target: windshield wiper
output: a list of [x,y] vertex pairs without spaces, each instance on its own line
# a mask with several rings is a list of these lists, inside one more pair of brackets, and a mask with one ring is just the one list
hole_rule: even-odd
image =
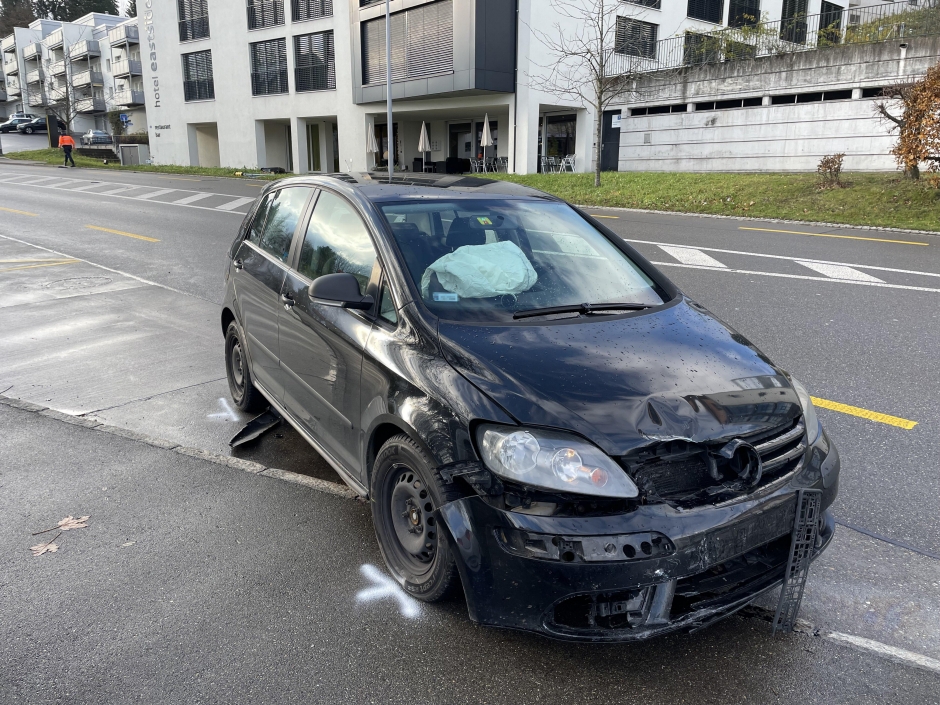
[[651,307],[650,305],[637,303],[582,303],[562,306],[549,307],[517,311],[513,315],[513,319],[517,319],[536,316],[576,312],[585,315],[597,312],[616,310],[643,310]]

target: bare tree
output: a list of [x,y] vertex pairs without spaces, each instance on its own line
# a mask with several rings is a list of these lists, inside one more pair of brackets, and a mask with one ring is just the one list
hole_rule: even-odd
[[[540,65],[543,73],[530,76],[530,85],[562,99],[579,101],[594,110],[596,151],[594,185],[601,186],[601,154],[604,111],[614,103],[637,93],[639,77],[647,77],[643,84],[651,88],[656,82],[648,80],[648,74],[659,69],[656,60],[656,37],[649,32],[647,23],[632,22],[628,19],[618,22],[619,0],[550,0],[550,7],[559,18],[548,32],[532,28],[532,33],[547,50],[552,58],[547,65]],[[664,71],[656,71],[662,79]]]

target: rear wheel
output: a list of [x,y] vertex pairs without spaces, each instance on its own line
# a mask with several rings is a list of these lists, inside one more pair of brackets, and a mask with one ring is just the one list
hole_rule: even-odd
[[234,403],[241,411],[257,411],[265,405],[266,401],[253,384],[244,345],[239,327],[236,322],[232,321],[227,328],[225,342],[225,364],[230,393]]
[[431,459],[408,435],[402,434],[392,438],[383,445],[374,463],[371,481],[371,505],[379,546],[386,564],[398,582],[414,597],[425,602],[435,602],[445,597],[459,584],[454,557],[443,533],[447,529],[436,522],[433,512],[444,504],[460,497],[459,493],[442,483]]
[[33,128],[25,128],[24,132],[27,134],[32,134],[33,132]]

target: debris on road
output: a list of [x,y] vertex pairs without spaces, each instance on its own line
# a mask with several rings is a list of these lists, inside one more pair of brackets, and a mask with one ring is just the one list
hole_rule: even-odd
[[62,531],[50,541],[44,544],[40,544],[32,547],[30,547],[34,557],[40,556],[46,553],[55,553],[58,549],[58,545],[53,542],[61,535]]
[[232,438],[229,442],[230,447],[234,448],[257,439],[265,433],[279,425],[283,418],[275,411],[269,408],[268,410],[251,420],[237,433]]
[[58,522],[57,526],[41,531],[33,533],[32,535],[37,535],[58,529],[61,531],[67,531],[80,528],[87,528],[87,522],[91,515],[87,515],[77,518],[70,515]]

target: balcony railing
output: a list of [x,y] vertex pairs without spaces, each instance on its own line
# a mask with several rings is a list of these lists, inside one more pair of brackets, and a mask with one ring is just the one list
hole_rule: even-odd
[[34,83],[38,83],[45,80],[45,74],[42,68],[36,68],[27,72],[26,76],[26,80],[27,84]]
[[8,100],[8,96],[7,92],[5,88],[0,87],[0,102],[4,102]]
[[92,85],[103,85],[103,77],[100,71],[86,70],[72,75],[72,85],[75,87],[80,87]]
[[252,94],[256,96],[261,95],[270,95],[274,94],[287,93],[289,89],[288,84],[288,73],[287,68],[262,71],[251,72],[251,78]]
[[4,54],[3,70],[6,75],[14,75],[18,74],[19,70],[18,62],[16,57],[14,54],[9,60]]
[[690,33],[657,41],[652,57],[639,46],[621,45],[610,54],[609,75],[646,72],[798,52],[842,45],[874,43],[915,37],[940,35],[940,0],[909,0],[909,3],[847,8],[841,11],[799,16],[772,22],[755,21],[747,26],[728,28],[712,32]]
[[63,30],[61,28],[50,33],[44,40],[44,42],[48,49],[53,49],[62,47],[64,40]]
[[13,52],[15,49],[15,34],[10,34],[3,38],[0,42],[0,52],[6,53],[7,52]]
[[84,40],[71,46],[69,50],[69,58],[73,60],[80,60],[86,58],[100,56],[100,48],[98,40]]
[[7,83],[7,89],[8,99],[12,99],[15,97],[21,96],[22,92],[20,87],[17,85]]
[[55,76],[64,75],[66,72],[66,60],[61,60],[50,64],[50,71],[51,75]]
[[184,101],[209,100],[215,98],[214,91],[214,80],[210,78],[206,79],[183,80],[184,94]]
[[129,59],[122,60],[112,64],[112,74],[116,77],[125,77],[134,75],[138,76],[142,75],[141,61]]
[[141,90],[124,90],[114,93],[113,100],[115,105],[124,106],[137,106],[145,104],[144,92]]
[[77,99],[74,104],[76,112],[81,113],[98,113],[106,111],[106,104],[104,98],[96,97],[87,97]]
[[62,84],[49,85],[46,87],[47,97],[51,103],[56,103],[65,101],[68,95],[66,85]]
[[328,64],[318,66],[298,67],[295,68],[295,84],[297,92],[325,90],[332,90],[336,88],[335,77],[335,65],[333,61]]
[[27,104],[31,107],[40,107],[48,105],[48,99],[44,90],[29,90],[27,93]]
[[35,42],[26,46],[23,51],[23,57],[25,61],[41,58],[41,46],[39,42]]
[[139,42],[139,31],[138,26],[131,24],[126,24],[117,27],[109,31],[108,36],[109,42],[112,46],[126,42],[135,44]]
[[206,16],[179,21],[179,35],[180,41],[187,41],[200,39],[209,37],[209,19],[207,14]]

